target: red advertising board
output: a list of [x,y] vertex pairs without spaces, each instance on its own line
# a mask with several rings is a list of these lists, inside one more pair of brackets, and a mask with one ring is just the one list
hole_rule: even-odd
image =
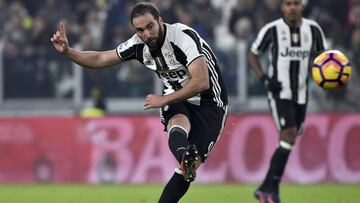
[[[73,182],[96,183],[106,182],[123,183],[154,183],[167,181],[174,171],[176,163],[167,147],[167,136],[157,116],[120,116],[95,119],[84,119],[71,117],[0,118],[0,182],[52,182],[56,183]],[[312,183],[327,182],[360,183],[360,114],[309,114],[307,118],[304,131],[297,141],[289,160],[285,173],[285,181],[295,183]],[[206,163],[199,168],[197,181],[202,183],[215,182],[219,183],[228,182],[252,183],[261,181],[265,174],[272,154],[278,142],[278,135],[271,117],[267,114],[250,114],[248,115],[231,115],[228,119],[225,129]]]

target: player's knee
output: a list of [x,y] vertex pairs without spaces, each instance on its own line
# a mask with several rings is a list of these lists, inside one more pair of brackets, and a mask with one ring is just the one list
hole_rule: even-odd
[[280,141],[282,141],[288,143],[292,145],[295,145],[296,141],[296,137],[291,136],[289,137],[285,137],[280,139]]
[[169,133],[171,131],[169,130],[175,126],[180,126],[184,128],[187,132],[189,132],[191,128],[191,125],[189,120],[186,115],[182,114],[176,114],[169,120],[167,128]]
[[296,141],[297,133],[297,132],[296,128],[291,128],[284,130],[279,134],[281,134],[280,136],[280,140],[284,142],[291,144],[289,145],[294,145]]

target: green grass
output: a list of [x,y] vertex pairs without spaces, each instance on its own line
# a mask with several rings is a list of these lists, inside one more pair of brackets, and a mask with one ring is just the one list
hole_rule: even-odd
[[[161,193],[163,185],[29,185],[5,184],[0,186],[0,202],[3,203],[116,203],[155,203]],[[325,184],[321,185],[283,185],[282,190],[282,202],[287,203],[353,203],[360,202],[360,184],[349,185],[333,184]],[[252,195],[255,185],[238,185],[234,184],[216,185],[206,185],[194,184],[183,198],[181,203],[256,203]]]

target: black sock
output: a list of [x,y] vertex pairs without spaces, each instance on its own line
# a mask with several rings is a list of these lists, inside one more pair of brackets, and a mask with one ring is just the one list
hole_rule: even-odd
[[285,168],[291,149],[286,149],[281,146],[278,146],[273,155],[270,164],[270,166],[265,179],[261,186],[258,188],[263,191],[267,191],[275,193],[278,193],[279,189],[279,185],[284,172]]
[[179,127],[175,126],[176,127],[172,127],[169,132],[169,137],[168,144],[170,149],[172,153],[175,157],[179,163],[181,163],[182,157],[184,152],[189,145],[189,143],[187,140],[187,132],[183,129]]
[[269,167],[266,175],[264,180],[260,186],[259,186],[258,190],[263,191],[263,192],[268,190],[270,179],[270,178],[272,175],[272,168],[270,164],[270,167]]
[[174,203],[178,202],[181,198],[187,191],[190,185],[190,182],[185,181],[182,175],[175,172],[174,174],[165,187],[162,193],[158,202],[159,203]]

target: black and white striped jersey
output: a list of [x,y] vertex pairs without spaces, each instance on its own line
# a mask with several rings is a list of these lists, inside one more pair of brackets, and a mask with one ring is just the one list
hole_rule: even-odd
[[125,61],[134,59],[137,60],[148,68],[156,72],[163,83],[164,87],[163,94],[166,95],[170,94],[182,88],[189,81],[190,77],[189,73],[187,69],[188,65],[197,58],[204,56],[208,67],[209,73],[210,88],[187,100],[194,105],[215,105],[219,107],[224,107],[227,103],[227,95],[223,80],[214,54],[207,43],[191,28],[183,24],[177,23],[175,24],[164,24],[164,39],[163,44],[159,50],[149,50],[149,48],[136,34],[131,38],[117,47],[117,53],[122,60]]
[[299,104],[304,104],[307,102],[308,90],[308,79],[311,56],[322,51],[327,48],[325,37],[323,32],[319,25],[313,20],[302,18],[302,23],[300,27],[291,27],[281,18],[265,25],[259,32],[257,37],[251,47],[252,53],[259,55],[268,49],[269,49],[269,64],[268,73],[270,77],[282,83],[282,90],[279,95],[281,99],[289,99]]

